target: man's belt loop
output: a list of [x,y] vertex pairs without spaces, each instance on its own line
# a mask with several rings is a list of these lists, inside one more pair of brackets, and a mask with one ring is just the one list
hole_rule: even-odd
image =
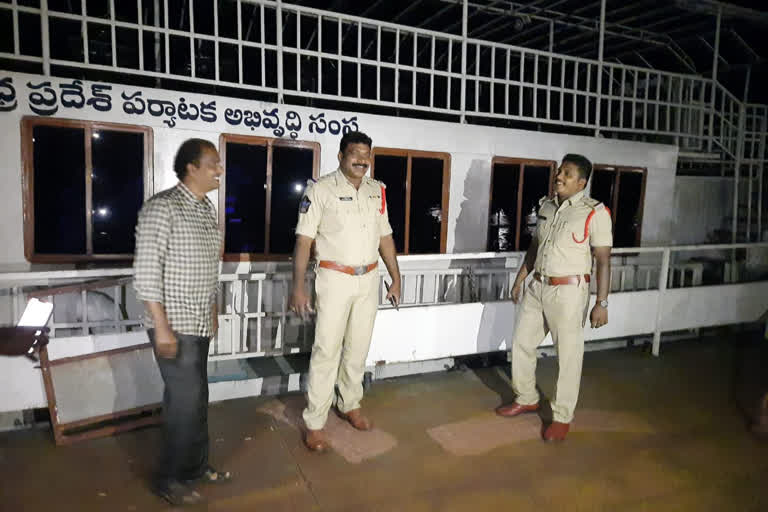
[[357,276],[364,275],[377,268],[379,262],[375,262],[368,265],[358,266],[349,266],[326,260],[321,260],[318,264],[319,267],[337,271],[350,275]]

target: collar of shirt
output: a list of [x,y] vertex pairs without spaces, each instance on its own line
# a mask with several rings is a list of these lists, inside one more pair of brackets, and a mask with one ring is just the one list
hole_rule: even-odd
[[[358,190],[354,186],[339,167],[335,172],[335,183],[337,186],[341,186],[345,184],[351,187],[356,190]],[[361,181],[361,185],[368,183],[370,179],[366,174]]]
[[199,200],[192,191],[181,181],[178,181],[177,189],[181,192],[182,197],[196,206],[201,206],[206,209],[210,209],[209,200],[205,195]]
[[[563,204],[571,205],[582,199],[585,193],[585,190],[581,190],[567,199],[565,200]],[[554,201],[556,206],[559,208],[561,205],[559,201],[559,197],[555,193]]]

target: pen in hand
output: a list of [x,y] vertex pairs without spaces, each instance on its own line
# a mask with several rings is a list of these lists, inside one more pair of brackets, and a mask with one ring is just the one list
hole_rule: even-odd
[[[400,311],[397,303],[394,297],[393,296],[389,298],[390,303],[393,305],[396,310],[396,311]],[[386,289],[386,290],[389,294],[390,289],[390,285],[385,280],[384,282]]]

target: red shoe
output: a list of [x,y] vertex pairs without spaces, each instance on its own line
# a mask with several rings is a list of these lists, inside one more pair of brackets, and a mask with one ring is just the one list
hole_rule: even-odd
[[365,416],[361,413],[361,408],[357,408],[346,413],[339,411],[340,416],[351,424],[354,428],[358,430],[365,431],[371,430],[373,426],[371,421]]
[[305,445],[310,451],[319,452],[323,452],[327,449],[328,445],[324,430],[322,429],[317,430],[307,429],[305,434],[304,441]]
[[554,422],[548,426],[543,435],[543,440],[547,442],[552,441],[564,441],[569,429],[569,423]]
[[495,409],[497,415],[505,417],[514,417],[524,413],[534,412],[539,409],[539,405],[537,402],[536,404],[524,405],[514,402],[513,404],[501,406]]

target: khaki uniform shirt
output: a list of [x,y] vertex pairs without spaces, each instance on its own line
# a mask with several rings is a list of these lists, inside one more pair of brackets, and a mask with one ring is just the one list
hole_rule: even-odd
[[381,237],[391,234],[392,229],[389,223],[384,191],[386,187],[381,183],[365,175],[358,190],[351,184],[339,169],[331,174],[322,177],[315,183],[309,182],[301,202],[296,234],[306,236],[315,240],[317,259],[334,261],[341,264],[353,266],[365,265],[378,261],[378,253]]
[[[560,204],[557,197],[551,198],[542,198],[539,209],[536,236],[539,245],[535,263],[534,270],[545,276],[553,277],[590,274],[592,269],[591,247],[612,247],[612,233],[611,218],[607,209],[598,201],[586,196],[582,190]],[[585,239],[585,226],[587,219],[594,210],[588,229],[588,233]]]

